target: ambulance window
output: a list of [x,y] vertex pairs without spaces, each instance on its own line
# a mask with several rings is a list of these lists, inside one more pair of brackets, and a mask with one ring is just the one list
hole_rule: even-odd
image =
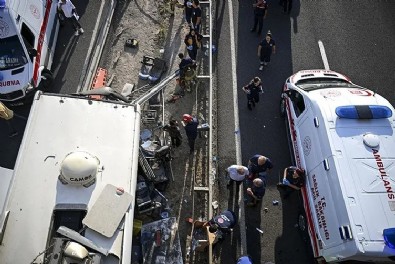
[[303,96],[298,92],[294,90],[293,91],[291,98],[295,113],[297,117],[305,110],[305,106]]
[[32,32],[25,23],[22,23],[22,25],[21,34],[25,43],[26,47],[28,50],[32,48],[34,48],[35,38],[33,33]]

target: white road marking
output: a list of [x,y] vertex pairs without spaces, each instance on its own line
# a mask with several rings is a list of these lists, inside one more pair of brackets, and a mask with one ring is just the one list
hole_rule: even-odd
[[237,86],[236,60],[235,34],[234,19],[230,19],[233,17],[233,11],[232,0],[228,0],[229,14],[230,21],[229,24],[230,39],[231,57],[231,66],[233,94],[234,114],[235,125],[234,129],[235,133],[236,155],[236,164],[242,164],[241,155],[240,132],[239,121],[238,97],[237,94],[238,87]]
[[[242,164],[240,135],[239,116],[238,102],[237,89],[238,91],[237,83],[236,60],[235,30],[233,16],[234,18],[233,11],[232,0],[228,0],[229,20],[230,43],[231,53],[231,66],[233,94],[234,114],[234,130],[235,138],[236,160],[236,164]],[[239,188],[239,197],[238,201],[237,201],[239,205],[238,216],[240,226],[242,227],[246,226],[244,217],[245,213],[244,203],[243,188]],[[245,228],[241,228],[240,231],[241,248],[240,249],[241,256],[247,253],[246,231]]]
[[330,70],[328,61],[325,50],[323,43],[320,39],[318,42],[318,43],[320,51],[324,66],[325,70]]

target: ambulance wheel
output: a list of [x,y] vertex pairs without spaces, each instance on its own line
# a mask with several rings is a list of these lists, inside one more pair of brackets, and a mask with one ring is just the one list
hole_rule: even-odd
[[285,117],[286,113],[285,101],[282,97],[281,99],[280,104],[280,113],[281,117]]
[[308,231],[307,220],[306,215],[304,211],[300,211],[298,214],[298,218],[297,222],[298,224],[298,228],[302,239],[306,244],[309,240]]
[[42,72],[41,81],[39,86],[39,90],[46,92],[50,91],[52,85],[54,80],[53,74],[48,70],[46,69],[45,68]]

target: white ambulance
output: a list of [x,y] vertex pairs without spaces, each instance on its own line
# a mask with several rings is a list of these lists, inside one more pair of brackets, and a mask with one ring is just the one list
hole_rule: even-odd
[[140,134],[140,106],[122,102],[100,101],[64,95],[46,94],[39,92],[35,96],[14,170],[13,177],[8,176],[6,184],[8,191],[1,187],[0,191],[8,194],[0,196],[0,222],[0,264],[39,263],[64,264],[96,264],[115,263],[130,264],[132,256],[132,241],[135,197],[137,177]]
[[59,22],[57,16],[57,0],[0,0],[0,100],[9,102],[10,105],[20,104],[24,102],[25,96],[29,95],[33,96],[37,89],[44,90],[48,90],[53,80],[51,69],[58,34]]
[[340,262],[348,260],[375,262],[386,262],[395,261],[395,109],[385,98],[372,91],[354,84],[346,76],[330,70],[305,70],[300,71],[288,78],[283,88],[281,110],[286,119],[286,124],[293,156],[296,165],[306,170],[306,186],[300,191],[303,198],[304,211],[299,216],[299,226],[309,234],[315,258],[321,262]]

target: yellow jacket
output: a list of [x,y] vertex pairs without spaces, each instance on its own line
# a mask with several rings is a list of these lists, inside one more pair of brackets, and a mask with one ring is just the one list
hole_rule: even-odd
[[11,110],[5,106],[1,101],[0,104],[0,118],[2,118],[6,120],[8,120],[12,119],[14,115],[12,110]]

